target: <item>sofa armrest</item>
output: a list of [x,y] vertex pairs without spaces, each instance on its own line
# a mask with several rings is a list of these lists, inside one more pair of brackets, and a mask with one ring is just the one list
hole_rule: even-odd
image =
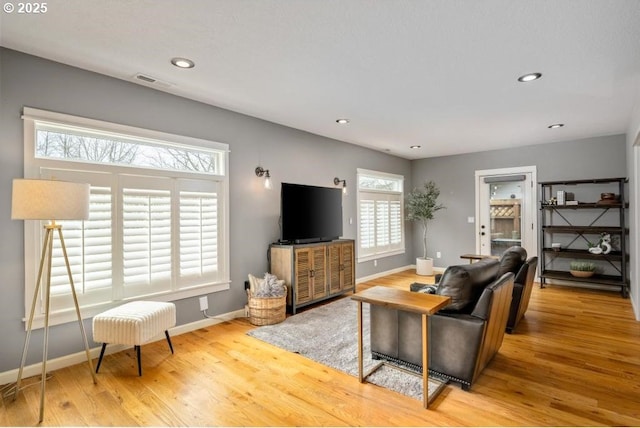
[[509,332],[511,328],[515,326],[516,322],[524,289],[524,284],[518,283],[514,283],[512,298],[512,301],[510,306],[509,317],[507,324],[507,331]]
[[479,353],[485,325],[484,321],[469,315],[462,315],[450,316],[437,314],[429,318],[429,368],[434,371],[442,373],[465,382],[471,383]]
[[[506,273],[485,288],[480,298],[473,309],[471,315],[483,320],[488,320],[492,311],[492,306],[494,299],[494,294],[502,288],[504,287],[508,287],[510,291],[509,296],[509,304],[511,300],[511,293],[513,286],[514,273]],[[506,324],[506,317],[505,322]]]

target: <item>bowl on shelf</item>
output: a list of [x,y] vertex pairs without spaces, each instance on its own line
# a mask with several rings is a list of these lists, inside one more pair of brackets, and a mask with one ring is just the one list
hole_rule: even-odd
[[561,250],[561,243],[552,243],[551,246],[553,250],[553,251],[558,252]]
[[575,277],[582,278],[587,278],[593,276],[595,272],[593,271],[586,271],[570,270],[571,275]]
[[588,261],[577,260],[573,260],[570,264],[570,272],[572,276],[580,278],[587,278],[593,276],[595,272],[596,268],[595,263]]

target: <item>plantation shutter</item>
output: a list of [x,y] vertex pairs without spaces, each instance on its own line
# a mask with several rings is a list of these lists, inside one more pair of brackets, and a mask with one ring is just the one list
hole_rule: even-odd
[[123,282],[125,287],[138,285],[149,286],[155,291],[163,289],[169,289],[171,277],[171,195],[169,190],[161,190],[124,188],[122,192],[123,216],[122,238],[123,252]]
[[358,258],[360,262],[384,256],[404,253],[403,187],[403,176],[358,169],[358,218],[360,222],[358,229]]
[[180,234],[179,238],[180,256],[180,278],[190,277],[215,279],[215,274],[218,270],[218,195],[214,193],[180,191],[180,216],[179,220]]
[[378,200],[376,203],[376,245],[379,247],[383,247],[388,245],[390,240],[389,227],[389,202],[385,200],[384,201]]
[[390,202],[390,213],[389,217],[390,237],[390,245],[395,246],[402,243],[402,208],[401,201],[395,200]]
[[371,254],[375,251],[375,201],[369,199],[360,201],[360,253]]
[[[102,288],[111,288],[112,278],[111,197],[111,188],[92,186],[90,192],[90,218],[85,221],[60,221],[68,257],[77,293],[83,294],[90,291]],[[58,235],[54,232],[53,243],[53,253],[51,275],[52,294],[58,295],[71,293],[68,276]]]

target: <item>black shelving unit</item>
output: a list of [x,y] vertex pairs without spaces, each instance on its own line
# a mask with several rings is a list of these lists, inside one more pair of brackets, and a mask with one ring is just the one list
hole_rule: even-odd
[[[629,284],[628,271],[629,256],[627,246],[627,238],[629,231],[626,225],[626,210],[629,206],[625,201],[626,178],[606,178],[596,179],[540,182],[540,189],[540,285],[543,289],[547,280],[557,280],[587,284],[603,285],[609,287],[619,287],[622,297],[628,297]],[[576,259],[594,261],[601,272],[587,278],[580,278],[572,276],[568,268],[569,259]],[[588,244],[598,241],[601,233],[608,233],[616,240],[617,248],[606,254],[593,254],[588,251]],[[561,205],[551,202],[559,190],[580,195],[577,204]],[[603,191],[617,194],[616,200],[600,200],[600,195]],[[562,246],[559,251],[553,249],[551,243],[561,240]]]

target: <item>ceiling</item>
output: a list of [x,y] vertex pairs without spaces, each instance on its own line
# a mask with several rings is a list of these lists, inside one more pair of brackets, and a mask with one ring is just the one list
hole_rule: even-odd
[[[0,12],[0,42],[2,46],[140,84],[305,131],[413,159],[625,133],[635,103],[640,103],[640,0],[547,0],[525,1],[501,0],[122,0],[48,0],[46,13],[35,15]],[[172,57],[188,57],[196,63],[194,69],[178,69],[169,63]],[[542,72],[541,80],[520,84],[516,78],[528,72]],[[160,84],[148,84],[134,78],[137,72],[156,78]],[[349,125],[337,125],[337,118],[349,118]],[[565,123],[563,128],[548,129],[553,123]]]

